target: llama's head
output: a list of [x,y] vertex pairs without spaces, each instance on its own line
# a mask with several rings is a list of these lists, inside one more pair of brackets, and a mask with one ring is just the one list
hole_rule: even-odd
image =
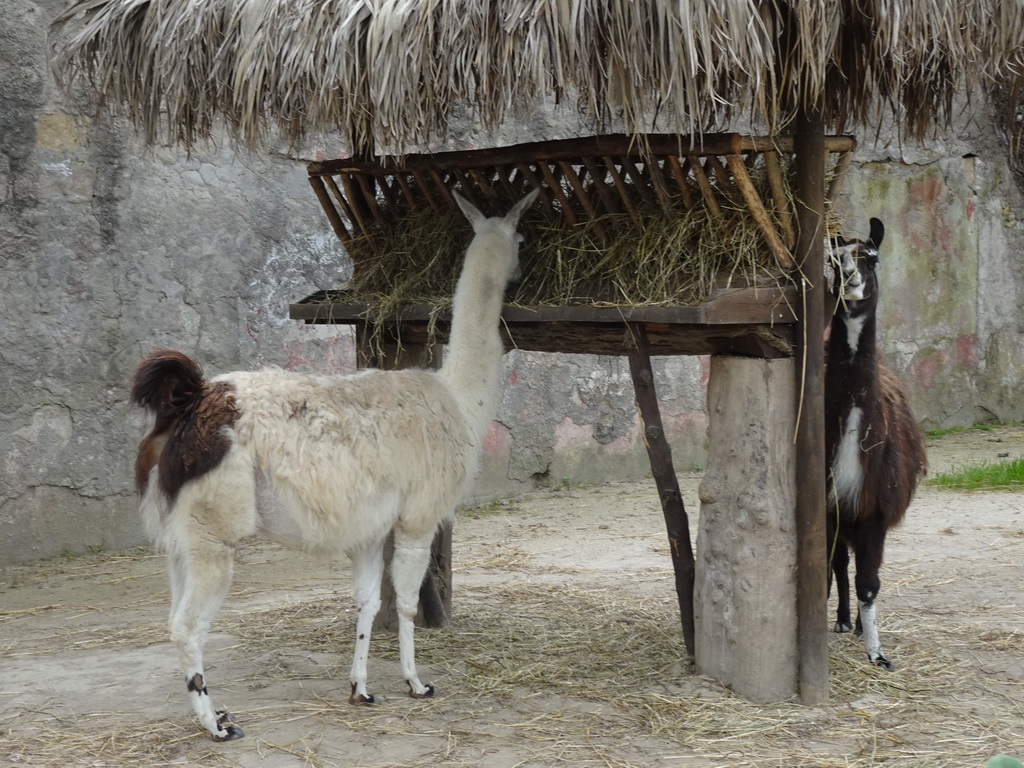
[[832,257],[835,275],[833,289],[836,296],[847,305],[869,299],[873,299],[877,297],[879,250],[884,234],[884,225],[878,218],[870,218],[870,234],[867,240],[847,240],[840,236],[835,239]]
[[[485,251],[491,254],[491,258],[504,258],[507,262],[507,279],[515,279],[519,273],[518,247],[524,238],[517,231],[517,226],[524,211],[536,200],[540,190],[535,188],[523,198],[503,217],[486,217],[473,205],[456,192],[452,192],[454,199],[473,227],[476,236],[473,243],[486,244]],[[472,244],[467,255],[474,250]]]

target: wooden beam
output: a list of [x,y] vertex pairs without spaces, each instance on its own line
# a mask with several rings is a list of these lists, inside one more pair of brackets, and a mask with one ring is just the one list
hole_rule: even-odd
[[[513,146],[429,154],[413,154],[397,157],[342,159],[309,163],[307,168],[309,175],[328,175],[340,173],[376,173],[400,170],[444,170],[476,168],[497,165],[514,165],[521,162],[570,161],[584,157],[617,156],[642,157],[652,155],[719,155],[750,151],[769,151],[793,152],[798,143],[794,137],[755,137],[732,133],[718,133],[699,136],[681,136],[674,134],[646,134],[641,142],[631,135],[619,134],[553,141],[526,143]],[[841,152],[854,148],[854,139],[849,136],[827,137],[825,148],[830,152]]]
[[[704,325],[783,324],[796,322],[799,294],[794,286],[767,285],[719,289],[704,304],[689,306],[596,307],[592,306],[504,306],[502,320],[508,324],[566,322],[617,324],[635,322]],[[370,309],[368,304],[349,301],[341,292],[334,301],[324,292],[290,305],[288,317],[313,323],[358,323],[364,321]],[[433,313],[433,307],[418,305],[403,308],[394,318],[387,318],[386,323],[416,322],[429,320]],[[438,323],[447,323],[450,319],[449,312],[436,317]]]
[[804,279],[804,312],[799,328],[799,360],[803,383],[798,409],[796,477],[797,497],[796,501],[798,582],[797,599],[800,699],[805,704],[815,706],[827,701],[829,695],[827,629],[827,568],[825,518],[826,499],[824,425],[824,330],[825,296],[823,253],[825,201],[825,160],[824,125],[819,111],[804,107],[799,114],[796,126],[796,198],[799,202],[796,256]]
[[695,567],[688,520],[671,457],[671,450],[664,432],[651,365],[646,329],[642,323],[630,323],[629,328],[633,341],[628,353],[637,406],[642,424],[644,440],[658,491],[667,530],[675,579],[675,588],[680,608],[681,623],[686,650],[691,658],[695,655],[695,638],[693,603]]

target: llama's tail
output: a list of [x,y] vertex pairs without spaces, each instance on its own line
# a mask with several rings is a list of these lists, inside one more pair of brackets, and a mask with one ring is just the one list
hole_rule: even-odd
[[173,350],[157,349],[145,357],[136,368],[129,401],[154,413],[156,417],[152,430],[141,442],[136,462],[136,484],[140,494],[146,494],[152,469],[158,467],[159,483],[166,500],[173,501],[184,484],[217,466],[230,447],[230,442],[222,433],[223,428],[232,424],[238,415],[227,384],[211,384],[204,379],[201,367],[188,356]]
[[199,364],[181,352],[167,349],[156,349],[151,352],[139,363],[134,374],[130,397],[130,402],[153,412],[157,418],[157,427],[154,431],[161,432],[160,425],[167,426],[194,411],[204,393],[204,380],[202,370]]

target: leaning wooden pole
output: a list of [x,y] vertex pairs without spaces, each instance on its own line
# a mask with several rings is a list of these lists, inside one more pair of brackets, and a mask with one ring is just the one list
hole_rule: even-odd
[[825,159],[824,126],[818,110],[805,107],[799,114],[794,139],[795,148],[796,196],[798,203],[798,236],[796,254],[804,285],[804,302],[800,325],[800,354],[798,360],[802,376],[796,436],[797,495],[796,502],[798,583],[797,607],[799,658],[799,696],[804,704],[817,705],[828,700],[827,570],[824,514],[826,499],[824,424],[824,324],[826,291],[823,265]]
[[644,439],[658,492],[667,529],[685,646],[690,658],[695,656],[694,596],[695,568],[687,515],[672,461],[671,450],[663,428],[653,376],[648,338],[644,324],[630,322],[628,326],[632,339],[628,354],[636,401],[642,423]]

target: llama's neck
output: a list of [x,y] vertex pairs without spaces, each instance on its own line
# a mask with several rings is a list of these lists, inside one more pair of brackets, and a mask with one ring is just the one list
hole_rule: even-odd
[[852,407],[863,407],[875,398],[878,388],[875,306],[860,306],[852,311],[841,308],[832,320],[829,342],[826,393],[834,409],[843,414]]
[[498,325],[507,277],[494,271],[505,260],[469,253],[453,298],[452,321],[449,340],[440,374],[457,397],[470,425],[474,438],[478,444],[495,413],[500,392],[503,346]]

